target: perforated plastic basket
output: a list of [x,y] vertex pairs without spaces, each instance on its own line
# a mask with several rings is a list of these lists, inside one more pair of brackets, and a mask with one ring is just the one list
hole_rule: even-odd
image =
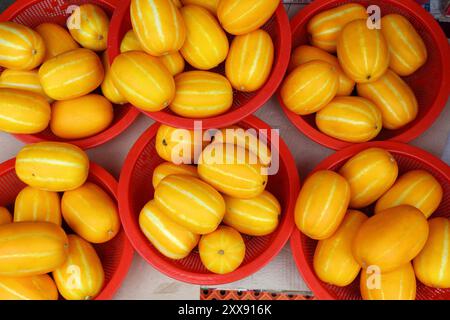
[[[139,213],[146,203],[153,198],[154,191],[151,183],[154,168],[164,161],[157,154],[155,148],[155,136],[160,124],[155,124],[144,133],[132,148],[124,165],[119,184],[119,206],[123,226],[133,246],[142,257],[161,272],[175,279],[186,282],[204,285],[214,285],[232,282],[249,276],[271,261],[277,255],[289,238],[294,226],[293,213],[295,202],[299,189],[299,179],[295,163],[291,154],[284,142],[280,139],[279,151],[280,155],[280,168],[278,174],[270,176],[267,189],[276,196],[282,207],[282,211],[280,223],[276,231],[269,235],[261,237],[253,237],[245,236],[246,248],[246,253],[244,261],[238,269],[231,273],[223,275],[214,274],[208,271],[202,264],[196,248],[187,258],[178,261],[167,258],[160,253],[151,244],[140,230],[138,219]],[[257,118],[252,116],[238,124],[244,128],[265,129],[270,130],[269,126]],[[276,152],[272,147],[272,153]]]
[[[89,3],[98,5],[111,17],[118,0],[18,0],[0,15],[0,21],[13,21],[33,28],[44,22],[51,22],[64,26],[70,14],[69,6]],[[128,105],[121,106],[117,105],[114,108],[114,119],[110,127],[98,134],[87,138],[74,140],[67,140],[56,137],[49,129],[37,134],[31,135],[15,135],[16,138],[26,143],[34,143],[42,141],[60,141],[69,142],[84,149],[92,148],[107,142],[119,135],[130,126],[139,114],[132,106]]]
[[[351,2],[356,2],[366,6],[377,5],[381,8],[381,15],[393,13],[401,14],[409,20],[418,32],[424,41],[428,51],[428,59],[425,65],[412,75],[404,78],[414,91],[419,103],[419,113],[416,119],[406,126],[398,130],[382,130],[376,140],[391,140],[401,142],[408,142],[417,137],[429,128],[437,118],[445,106],[450,92],[450,56],[449,45],[446,37],[439,25],[430,14],[413,0],[330,0],[316,0],[298,13],[291,22],[292,38],[292,49],[304,44],[308,44],[307,24],[312,17],[321,12]],[[294,113],[285,107],[279,94],[278,99],[290,121],[304,134],[311,139],[327,147],[337,150],[350,146],[352,143],[342,141],[331,137],[319,131],[315,124],[315,115],[301,116]]]
[[[93,244],[101,260],[105,274],[105,286],[95,300],[108,300],[112,298],[122,283],[128,271],[132,261],[134,250],[122,229],[115,238],[106,243],[100,244]],[[18,194],[26,185],[22,183],[16,175],[15,170],[15,158],[0,164],[0,206],[7,206],[13,213],[13,208],[15,199]],[[88,181],[95,183],[111,196],[112,198],[117,200],[117,182],[105,169],[91,162]]]
[[[251,93],[247,93],[235,91],[234,96],[233,106],[227,113],[217,116],[203,119],[203,128],[205,129],[225,127],[236,123],[257,111],[264,103],[268,101],[275,92],[282,81],[288,65],[291,48],[289,19],[281,2],[274,16],[261,28],[269,33],[273,41],[275,49],[275,54],[273,67],[268,80],[262,88],[255,92]],[[108,49],[111,62],[120,52],[120,44],[126,32],[132,29],[129,6],[130,6],[130,0],[122,0],[118,6],[114,14],[111,25]],[[176,115],[167,108],[159,112],[143,112],[148,116],[157,121],[174,127],[190,129],[194,128],[194,119],[185,118]],[[219,67],[213,70],[224,75],[224,62]],[[191,66],[187,66],[185,70],[192,70]],[[232,37],[229,37],[231,43]]]
[[[433,213],[432,217],[437,217],[441,216],[450,218],[450,167],[439,159],[428,153],[418,148],[401,143],[385,141],[387,142],[373,142],[355,145],[337,152],[323,161],[315,168],[313,172],[326,169],[333,170],[338,170],[348,159],[367,148],[376,147],[385,149],[392,153],[399,165],[399,175],[411,170],[420,169],[425,170],[433,175],[439,182],[443,188],[443,199],[438,209]],[[319,299],[344,299],[348,300],[361,299],[359,288],[359,276],[350,286],[344,287],[333,286],[325,283],[318,279],[313,268],[313,257],[317,242],[303,235],[296,227],[291,238],[291,248],[299,271],[310,288]],[[450,300],[450,289],[446,290],[427,287],[417,280],[417,299],[424,300]]]

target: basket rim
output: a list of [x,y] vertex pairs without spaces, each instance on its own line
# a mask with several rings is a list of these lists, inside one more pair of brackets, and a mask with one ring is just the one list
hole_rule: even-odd
[[[183,117],[169,113],[165,110],[154,112],[147,112],[134,107],[147,116],[158,122],[171,126],[184,129],[194,129],[194,121],[202,121],[204,129],[221,128],[232,125],[242,120],[251,115],[261,108],[274,94],[282,82],[289,63],[291,51],[291,33],[288,15],[281,1],[274,15],[279,30],[283,31],[279,33],[280,41],[280,52],[278,57],[274,62],[271,73],[266,83],[260,88],[258,92],[250,101],[235,109],[218,116],[202,119],[195,119]],[[119,35],[121,28],[121,23],[128,12],[131,0],[123,0],[118,4],[111,21],[110,36],[108,42],[108,51],[111,64],[120,53],[120,42]]]
[[[49,140],[41,135],[43,133],[31,134],[10,134],[19,141],[29,144],[38,142],[51,141],[65,142],[73,144],[84,150],[90,149],[99,146],[108,142],[119,136],[122,133],[130,126],[131,126],[140,114],[138,111],[129,104],[121,106],[126,109],[122,118],[113,125],[101,132],[95,135],[86,138],[70,140],[66,139],[61,139]],[[9,21],[13,19],[24,10],[31,6],[43,1],[44,0],[18,0],[8,7],[4,12],[0,14],[0,22],[5,21]],[[108,6],[111,11],[115,11],[118,0],[96,0],[106,6]]]
[[[132,221],[136,219],[131,208],[129,196],[131,175],[137,160],[150,141],[155,137],[160,124],[156,122],[142,134],[130,151],[125,161],[119,182],[119,209],[122,222],[126,233],[136,251],[151,265],[160,272],[174,279],[188,283],[202,285],[216,285],[228,283],[240,280],[256,272],[269,263],[278,254],[288,241],[294,228],[294,221],[293,217],[295,201],[300,188],[300,181],[295,162],[287,146],[281,138],[279,147],[280,159],[286,167],[289,174],[289,178],[287,182],[289,185],[288,203],[284,210],[285,217],[284,223],[279,226],[282,232],[278,231],[278,235],[265,251],[259,256],[245,265],[230,273],[222,275],[210,273],[199,273],[186,271],[178,267],[173,266],[171,262],[160,257],[156,250],[148,240],[141,241],[138,235],[142,231],[138,228],[133,227]],[[254,116],[250,116],[240,122],[255,128],[270,129],[269,125]]]
[[[394,154],[398,154],[415,159],[438,171],[450,182],[450,173],[449,166],[441,160],[432,154],[420,148],[399,142],[389,141],[375,141],[354,145],[336,152],[319,163],[309,175],[320,170],[326,170],[331,168],[337,164],[368,148],[376,147],[384,149]],[[309,263],[302,245],[303,240],[307,238],[297,227],[295,227],[290,240],[291,249],[297,269],[310,289],[318,299],[325,300],[336,300],[337,298],[325,288],[323,284],[318,278]]]
[[[394,141],[406,143],[416,138],[429,129],[439,116],[445,107],[450,93],[450,72],[443,72],[442,80],[440,86],[437,96],[424,117],[418,120],[416,124],[404,132],[394,136],[384,141]],[[442,70],[450,70],[450,48],[447,38],[437,22],[434,19],[424,8],[414,1],[410,0],[387,0],[388,3],[403,8],[415,15],[418,20],[425,25],[437,46],[438,51],[443,62]],[[302,116],[296,114],[288,109],[284,104],[281,98],[280,90],[277,91],[277,99],[289,121],[301,132],[313,141],[331,149],[340,150],[355,144],[337,139],[327,135],[309,124]],[[343,2],[339,0],[316,0],[298,12],[298,14],[291,20],[292,44],[297,30],[302,26],[308,22],[312,15],[320,11],[331,3]],[[350,0],[347,2],[362,2],[357,0]]]
[[[124,233],[123,240],[123,247],[120,261],[109,282],[105,284],[102,290],[94,300],[111,300],[122,284],[130,268],[134,254],[134,249]],[[118,203],[118,184],[116,180],[109,172],[99,165],[91,161],[90,164],[89,174],[95,177],[104,183],[105,189],[109,194],[114,196],[115,199]],[[0,164],[0,177],[15,170],[15,166],[16,158],[13,158]],[[123,227],[120,232],[124,232]]]

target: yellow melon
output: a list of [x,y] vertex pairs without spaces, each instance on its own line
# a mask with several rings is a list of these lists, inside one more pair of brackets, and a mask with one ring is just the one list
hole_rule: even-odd
[[137,107],[145,111],[154,112],[159,111],[167,107],[173,99],[175,94],[175,83],[171,74],[158,58],[149,55],[143,52],[131,51],[119,55],[114,61],[110,70],[112,79],[120,93],[131,103]]
[[330,136],[344,141],[353,142],[365,142],[373,139],[378,135],[382,128],[382,115],[378,108],[370,101],[363,98],[350,96],[352,97],[337,97],[331,101],[328,105],[321,109],[316,115],[316,124],[319,130]]
[[0,226],[0,241],[2,245],[0,247],[0,276],[11,277],[23,277],[44,274],[52,271],[62,265],[67,258],[68,252],[68,239],[63,229],[59,226],[53,223],[43,222],[17,222]]
[[424,246],[428,238],[429,230],[427,221],[423,214],[417,209],[411,206],[406,205],[402,205],[397,207],[387,209],[378,213],[367,220],[359,229],[357,234],[354,239],[353,244],[352,251],[355,258],[361,266],[365,269],[372,266],[379,268],[382,273],[390,272],[409,262],[418,255]]
[[104,96],[106,98],[112,103],[117,104],[123,104],[127,103],[126,98],[122,95],[113,81],[111,74],[110,68],[110,64],[108,54],[106,50],[102,56],[103,65],[105,72],[105,76],[103,81],[101,85],[101,89]]
[[295,222],[297,226],[304,234],[313,239],[320,240],[328,238],[337,230],[344,217],[348,207],[350,196],[350,187],[346,180],[338,174],[332,171],[324,170],[312,174],[305,182],[298,196],[295,209]]
[[51,111],[50,106],[47,100],[44,96],[32,92],[15,89],[0,88],[0,130],[3,131],[16,134],[31,134],[38,133],[46,129],[49,123],[51,115]]
[[291,58],[289,70],[292,70],[297,67],[305,63],[315,60],[320,60],[329,63],[335,67],[338,73],[339,79],[339,86],[336,96],[347,96],[351,95],[353,91],[355,86],[355,82],[345,74],[341,67],[337,58],[331,54],[319,48],[307,45],[303,45],[296,48],[293,52]]
[[103,189],[91,182],[87,182],[82,186],[74,190],[65,192],[62,198],[61,205],[62,214],[65,221],[71,229],[86,240],[92,243],[104,243],[114,238],[120,230],[120,223],[117,204]]
[[101,51],[106,50],[108,41],[108,34],[110,21],[107,15],[102,8],[93,4],[81,4],[68,19],[67,25],[71,35],[82,47],[95,51]]
[[267,235],[275,231],[278,225],[281,212],[281,206],[277,199],[268,191],[265,191],[254,198],[246,199],[242,199],[225,196],[224,197],[226,205],[226,213],[223,222],[232,227],[241,233],[253,236],[262,236]]
[[277,0],[255,0],[251,1],[231,0],[221,0],[217,8],[217,15],[222,26],[228,33],[235,35],[241,35],[249,33],[263,26],[272,16],[281,2]]
[[390,68],[400,76],[407,76],[412,74],[427,62],[427,49],[421,37],[409,21],[404,17],[398,14],[387,14],[381,20],[381,31],[387,42],[391,55]]
[[351,4],[342,5],[332,9],[324,11],[316,15],[308,22],[307,29],[310,36],[312,45],[316,47],[320,48],[329,52],[336,52],[337,40],[343,28],[352,21],[359,19],[367,19],[368,15],[364,6],[356,3],[349,3]]
[[388,70],[384,75],[375,82],[357,85],[357,90],[359,95],[368,99],[374,102],[382,112],[383,120],[383,126],[388,129],[399,129],[412,121],[417,117],[418,111],[418,103],[414,93],[407,83],[392,71]]
[[194,166],[181,164],[179,165],[169,162],[164,162],[156,167],[153,172],[152,183],[154,190],[162,180],[166,177],[173,174],[182,175],[187,175],[195,177],[198,177],[197,168]]
[[2,40],[0,44],[0,66],[8,69],[21,70],[32,70],[39,66],[44,60],[46,50],[44,42],[42,38],[38,33],[27,27],[13,22],[5,21],[0,22],[0,39]]
[[386,273],[377,274],[363,270],[361,271],[360,286],[361,295],[364,300],[415,300],[416,294],[416,279],[414,274],[414,270],[411,264],[409,262],[393,271]]
[[7,208],[3,207],[0,206],[0,225],[7,224],[7,223],[11,223],[13,219],[11,214]]
[[51,23],[42,23],[34,29],[42,38],[45,44],[46,50],[46,54],[44,60],[46,61],[55,57],[60,54],[79,48],[79,46],[66,29],[57,24]]
[[424,247],[417,257],[415,257],[413,263],[416,276],[421,282],[430,287],[447,289],[450,288],[450,223],[449,219],[441,217],[429,219],[429,229],[430,231],[428,239]]
[[202,236],[199,242],[199,252],[202,263],[211,272],[219,274],[226,274],[234,271],[241,265],[244,259],[246,250],[244,240],[238,231],[230,227],[224,226],[220,226],[217,230],[209,234]]
[[220,0],[181,0],[182,4],[185,5],[195,5],[203,7],[208,10],[213,14],[215,15],[217,11],[217,8],[219,4]]
[[124,36],[121,42],[120,48],[120,52],[123,53],[130,51],[144,51],[144,50],[142,46],[133,29],[130,29]]
[[191,5],[181,8],[181,13],[185,22],[187,31],[186,41],[180,51],[185,60],[196,69],[204,70],[208,70],[217,66],[225,60],[228,54],[229,48],[229,43],[225,33],[213,15],[207,10],[202,7]]
[[271,36],[264,30],[257,30],[244,35],[236,36],[233,40],[226,62],[226,75],[235,89],[245,92],[252,92],[261,88],[266,82],[271,72],[274,58],[274,47]]
[[197,234],[193,233],[184,227],[174,222],[165,214],[159,209],[154,200],[152,200],[145,205],[139,216],[139,224],[142,231],[149,241],[165,256],[171,259],[182,259],[188,256],[197,245],[200,237]]
[[369,148],[359,153],[346,162],[339,172],[349,182],[351,191],[350,207],[355,208],[362,208],[373,203],[381,197],[396,181],[398,174],[398,166],[396,161],[392,155],[387,151],[379,148]]
[[0,78],[0,88],[7,88],[16,89],[20,90],[33,92],[42,95],[47,98],[48,102],[52,102],[51,98],[47,97],[40,83],[39,77],[38,70],[32,70],[28,71],[24,70],[16,70],[6,69],[1,73]]
[[177,8],[181,8],[182,6],[181,0],[171,0],[175,5]]
[[205,234],[213,232],[221,222],[225,213],[225,203],[221,194],[212,187],[199,179],[188,175],[169,175],[160,182],[155,191],[155,201],[159,208],[171,219],[175,222],[186,228],[190,231],[197,234]]
[[179,53],[178,51],[173,53],[162,56],[159,57],[159,59],[167,69],[173,76],[177,75],[183,72],[185,67],[185,62],[180,52]]
[[34,221],[51,222],[60,225],[62,221],[60,203],[60,198],[57,192],[53,192],[45,191],[30,187],[26,187],[20,191],[15,200],[14,217],[14,222],[27,221]]
[[94,248],[90,243],[75,235],[68,235],[69,247],[69,253],[67,259],[63,265],[54,270],[52,274],[59,291],[66,300],[92,300],[98,295],[103,287],[105,279],[104,271],[100,260]]
[[45,62],[39,70],[39,76],[41,84],[46,94],[54,100],[64,100],[71,99],[83,96],[91,92],[101,85],[104,79],[104,71],[101,60],[93,51],[86,49],[76,49],[59,55]]
[[230,82],[223,76],[216,73],[205,71],[191,71],[180,74],[175,77],[176,92],[173,100],[170,105],[170,109],[175,113],[184,117],[200,119],[219,115],[224,113],[230,109],[233,103],[233,91]]
[[353,21],[346,25],[339,36],[337,43],[337,53],[340,64],[347,75],[357,83],[369,83],[377,80],[385,73],[389,66],[390,58],[388,47],[383,35],[379,29],[369,29],[367,25],[367,19],[362,19]]
[[367,216],[360,211],[352,210],[348,210],[342,222],[337,230],[331,237],[319,241],[315,250],[313,263],[315,272],[319,279],[327,283],[338,286],[346,286],[352,283],[358,275],[361,268],[352,255],[352,243],[356,234],[363,222],[367,220]]
[[59,296],[57,288],[53,280],[49,275],[45,274],[46,275],[39,275],[27,277],[9,278],[11,277],[0,277],[0,300],[58,300],[58,296]]
[[130,12],[133,28],[141,45],[146,52],[154,56],[160,56],[180,50],[184,43],[186,38],[186,26],[178,9],[172,1],[162,0],[131,0]]
[[89,174],[89,159],[85,152],[76,146],[67,143],[51,142],[42,142],[31,144],[24,147],[20,150],[16,158],[15,169],[16,173],[20,180],[32,187],[38,188],[42,190],[60,192],[75,189],[84,184]]

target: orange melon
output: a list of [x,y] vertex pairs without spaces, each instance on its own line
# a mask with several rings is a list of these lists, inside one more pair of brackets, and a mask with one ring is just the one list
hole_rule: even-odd
[[60,54],[79,48],[79,46],[66,29],[57,24],[51,23],[42,23],[34,29],[42,38],[45,44],[46,49],[46,53],[44,61],[46,61],[55,57]]

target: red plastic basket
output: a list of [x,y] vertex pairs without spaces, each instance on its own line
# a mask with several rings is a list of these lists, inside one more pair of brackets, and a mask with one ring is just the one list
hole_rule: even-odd
[[[443,188],[443,199],[438,209],[433,213],[432,217],[436,217],[441,216],[450,218],[450,167],[439,159],[428,153],[418,148],[397,142],[385,141],[387,142],[371,142],[362,144],[358,144],[337,152],[322,162],[315,168],[313,172],[326,169],[333,170],[337,170],[350,158],[363,150],[373,147],[383,148],[391,152],[397,161],[399,166],[399,174],[402,174],[410,170],[419,169],[425,170],[432,174],[439,182]],[[291,248],[299,271],[310,288],[319,299],[343,299],[348,300],[361,299],[359,288],[359,276],[350,286],[344,287],[338,287],[327,284],[318,279],[313,268],[313,257],[317,242],[303,235],[296,227],[291,238]],[[446,290],[427,287],[418,281],[417,294],[417,299],[424,300],[450,300],[450,289]]]
[[[94,246],[101,260],[105,273],[105,286],[95,300],[110,300],[121,285],[128,271],[132,261],[134,250],[122,229],[115,238],[106,243],[100,244],[95,244]],[[15,172],[15,159],[12,159],[0,164],[0,206],[5,206],[12,209],[15,199],[18,194],[26,185],[20,181]],[[91,162],[88,181],[95,183],[112,197],[117,200],[117,181],[103,168]]]
[[[257,111],[261,107],[270,99],[277,89],[283,78],[288,66],[291,48],[289,19],[282,4],[280,4],[274,15],[262,28],[270,34],[274,43],[275,51],[274,64],[269,78],[265,85],[257,91],[252,93],[247,93],[235,91],[233,105],[231,109],[226,113],[218,116],[202,119],[202,123],[204,129],[218,128],[229,126],[238,122]],[[120,54],[120,44],[126,32],[132,29],[130,17],[130,0],[122,0],[117,8],[112,19],[108,47],[108,51],[110,55],[110,61],[114,61],[115,57]],[[159,112],[143,112],[148,116],[156,121],[173,127],[189,129],[194,129],[194,123],[195,119],[181,117],[176,115],[167,108]],[[219,67],[213,70],[224,75],[224,64],[221,64]],[[187,70],[193,69],[187,66]],[[229,37],[230,41],[233,37]]]
[[[279,226],[275,232],[269,235],[261,237],[245,237],[246,245],[246,253],[244,261],[240,267],[232,273],[221,275],[211,273],[203,266],[196,250],[184,259],[176,261],[165,257],[151,244],[141,231],[138,222],[138,215],[145,204],[153,198],[154,190],[151,183],[154,168],[164,161],[157,154],[155,148],[155,136],[160,124],[155,124],[144,133],[132,148],[124,165],[119,184],[119,205],[122,222],[126,233],[132,244],[139,254],[159,271],[175,279],[190,283],[205,285],[214,285],[232,282],[249,276],[271,261],[276,256],[286,243],[289,238],[294,226],[293,213],[295,202],[299,189],[299,178],[294,160],[285,143],[280,139],[279,149],[280,159],[280,167],[277,174],[269,177],[268,190],[274,194],[280,202],[283,209]],[[251,116],[238,124],[244,128],[265,129],[270,130],[269,126],[255,117]],[[271,152],[275,152],[274,147]]]
[[[50,22],[65,25],[67,19],[69,15],[68,8],[73,5],[79,5],[87,3],[95,4],[103,8],[107,14],[111,17],[116,7],[117,0],[18,0],[0,15],[0,21],[13,21],[33,28],[44,22]],[[83,149],[87,149],[95,147],[105,143],[118,136],[132,124],[139,114],[131,105],[116,105],[114,108],[114,119],[109,128],[96,135],[82,139],[72,140],[66,140],[55,136],[49,128],[40,133],[31,135],[13,135],[18,139],[26,143],[34,143],[44,141],[56,141],[69,142]]]
[[[366,6],[377,5],[381,8],[381,14],[397,13],[403,15],[411,22],[423,39],[428,50],[428,62],[414,74],[408,77],[404,78],[414,91],[419,103],[419,113],[416,119],[405,127],[398,130],[382,130],[376,140],[390,140],[407,143],[417,137],[429,128],[439,115],[445,106],[450,92],[450,53],[448,41],[439,25],[430,14],[413,0],[317,0],[299,12],[291,22],[292,38],[292,48],[308,43],[307,23],[312,17],[321,12],[347,3],[354,2],[360,3]],[[320,144],[338,151],[353,144],[351,143],[335,139],[319,131],[315,123],[315,115],[300,116],[287,109],[284,105],[279,94],[278,99],[289,120],[306,136]]]

